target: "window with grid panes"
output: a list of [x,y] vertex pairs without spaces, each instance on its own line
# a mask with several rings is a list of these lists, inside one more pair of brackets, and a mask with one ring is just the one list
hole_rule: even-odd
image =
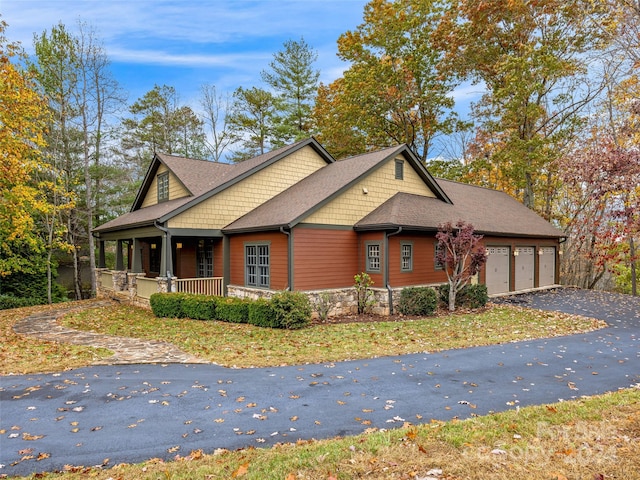
[[412,259],[413,245],[410,243],[401,243],[401,271],[412,271],[413,257]]
[[380,262],[381,258],[380,251],[380,244],[375,243],[373,244],[367,244],[367,271],[378,272],[380,271]]
[[268,244],[253,244],[251,245],[245,245],[245,277],[246,285],[265,288],[269,288],[270,282],[270,257]]
[[209,278],[213,277],[213,246],[210,241],[203,240],[199,242],[197,252],[197,278]]
[[169,201],[169,176],[168,172],[166,172],[157,176],[157,192],[158,202]]

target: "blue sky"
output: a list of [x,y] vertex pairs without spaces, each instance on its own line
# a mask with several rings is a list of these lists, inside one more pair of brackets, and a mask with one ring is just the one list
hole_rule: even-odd
[[[0,13],[8,25],[6,35],[9,41],[20,41],[29,54],[33,52],[33,37],[61,22],[72,32],[77,32],[78,21],[86,22],[94,29],[112,63],[112,72],[128,96],[127,104],[131,104],[158,84],[176,87],[180,101],[199,111],[200,86],[206,83],[214,84],[219,93],[231,93],[238,87],[263,86],[259,73],[267,68],[275,52],[281,50],[285,41],[303,39],[319,54],[315,67],[321,71],[320,80],[326,84],[338,78],[348,66],[337,57],[337,40],[341,33],[354,29],[363,22],[363,10],[367,0],[24,0],[0,0]],[[454,91],[458,113],[465,117],[470,102],[480,97],[480,87],[464,85]]]
[[85,21],[95,29],[111,61],[113,74],[129,94],[129,102],[133,102],[157,84],[174,86],[179,93],[181,100],[190,103],[197,99],[200,86],[205,83],[214,83],[220,92],[232,91],[239,87],[261,85],[260,71],[268,67],[274,53],[281,49],[285,40],[302,38],[319,53],[315,66],[321,71],[321,81],[328,83],[340,76],[347,65],[337,58],[337,40],[340,34],[361,24],[365,0],[264,0],[260,1],[224,0],[0,0],[1,17],[9,24],[6,34],[9,41],[20,41],[28,52],[33,52],[33,35],[48,30],[60,21],[72,32],[76,32],[78,20]]

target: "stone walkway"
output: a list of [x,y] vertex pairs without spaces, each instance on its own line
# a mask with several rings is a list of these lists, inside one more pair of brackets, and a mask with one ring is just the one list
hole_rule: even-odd
[[114,305],[113,301],[96,301],[83,306],[76,306],[57,309],[53,311],[32,315],[16,322],[13,328],[17,334],[36,337],[42,340],[108,349],[114,352],[114,356],[93,363],[97,365],[177,363],[211,363],[184,352],[168,342],[154,341],[147,341],[139,339],[80,331],[64,327],[60,324],[59,319],[68,313],[91,308],[99,308]]

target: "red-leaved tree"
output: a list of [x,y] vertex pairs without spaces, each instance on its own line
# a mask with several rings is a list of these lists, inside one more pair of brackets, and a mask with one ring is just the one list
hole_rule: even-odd
[[454,226],[449,222],[439,226],[436,236],[440,246],[436,253],[436,261],[444,266],[449,285],[449,311],[455,311],[456,296],[479,270],[486,261],[486,250],[480,243],[483,235],[477,235],[472,224],[459,220]]

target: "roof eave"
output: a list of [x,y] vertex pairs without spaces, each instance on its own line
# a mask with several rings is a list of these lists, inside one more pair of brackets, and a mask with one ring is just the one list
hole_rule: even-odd
[[277,231],[282,229],[286,229],[288,230],[292,228],[290,224],[278,224],[276,225],[256,226],[240,228],[224,228],[220,231],[224,234],[233,234],[252,233],[268,231]]
[[155,226],[155,220],[151,220],[149,221],[144,221],[131,223],[114,227],[111,227],[104,229],[100,227],[97,227],[92,230],[92,234],[110,233],[114,232],[123,231],[136,228],[144,227]]

